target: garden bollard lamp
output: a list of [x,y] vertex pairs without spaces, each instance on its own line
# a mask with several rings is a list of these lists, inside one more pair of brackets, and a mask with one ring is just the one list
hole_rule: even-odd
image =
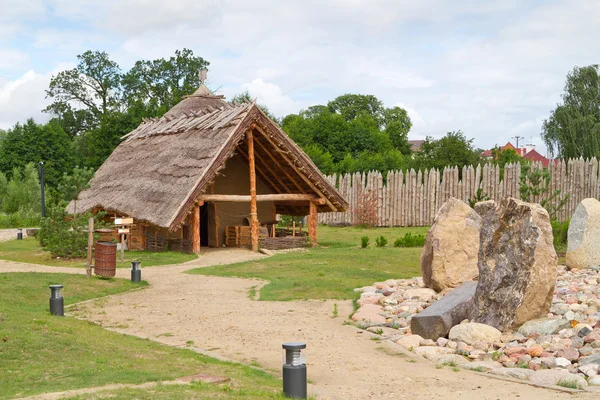
[[303,399],[307,399],[307,377],[306,362],[301,352],[301,350],[306,348],[306,344],[301,342],[289,342],[282,344],[283,351],[283,392],[286,397]]
[[50,313],[53,315],[64,316],[64,299],[61,294],[61,290],[63,287],[63,285],[50,285],[49,288],[51,289],[50,306]]
[[18,228],[17,231],[17,240],[22,240],[23,238],[23,230],[20,228]]
[[134,282],[139,283],[141,280],[141,271],[140,267],[141,265],[141,261],[132,261],[131,264],[131,282]]

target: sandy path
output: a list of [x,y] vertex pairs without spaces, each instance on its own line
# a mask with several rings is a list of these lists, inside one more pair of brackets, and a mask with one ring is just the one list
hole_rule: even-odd
[[[331,318],[334,301],[261,302],[249,300],[248,293],[251,287],[265,283],[258,280],[213,277],[181,273],[190,268],[227,263],[263,257],[243,250],[220,250],[205,253],[199,260],[176,266],[143,268],[143,278],[151,285],[142,290],[112,296],[107,299],[79,306],[79,314],[112,330],[151,339],[166,344],[184,347],[188,341],[193,341],[195,347],[226,358],[247,363],[253,360],[266,369],[277,372],[281,369],[281,342],[293,340],[307,341],[308,373],[311,382],[310,392],[324,399],[509,399],[595,399],[598,394],[588,393],[572,394],[500,380],[465,371],[455,372],[448,368],[437,369],[428,361],[405,356],[391,355],[387,344],[375,342],[355,328],[341,323],[351,313],[351,302],[338,300],[339,317]],[[71,272],[84,273],[83,269],[46,267],[0,261],[0,272],[17,271]],[[128,278],[128,269],[118,269],[118,276]]]

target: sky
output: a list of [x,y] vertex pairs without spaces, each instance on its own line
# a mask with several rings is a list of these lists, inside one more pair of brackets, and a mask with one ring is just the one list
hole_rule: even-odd
[[461,130],[481,149],[504,144],[516,136],[524,137],[521,142],[532,142],[541,153],[546,153],[540,135],[542,123],[561,100],[566,74],[575,67],[600,63],[600,1],[594,0],[486,0],[323,0],[319,1],[253,0],[76,0],[2,0],[0,16],[0,129],[6,129],[31,117],[42,123],[50,117],[41,111],[49,102],[44,93],[53,74],[75,67],[78,55],[87,50],[104,50],[125,72],[139,59],[169,58],[178,49],[188,48],[210,62],[207,86],[229,98],[246,89],[279,118],[348,93],[373,94],[387,107],[400,106],[406,109],[413,123],[409,139],[440,138],[450,131]]

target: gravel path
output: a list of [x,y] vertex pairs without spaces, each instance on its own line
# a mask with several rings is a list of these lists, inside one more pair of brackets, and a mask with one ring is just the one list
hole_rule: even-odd
[[[312,383],[309,391],[323,399],[491,399],[592,399],[598,396],[593,393],[568,393],[500,380],[467,371],[453,372],[450,368],[438,369],[431,362],[403,353],[394,345],[368,340],[363,336],[369,334],[342,323],[352,312],[351,301],[322,301],[260,302],[249,299],[248,292],[254,286],[262,286],[265,282],[258,280],[191,275],[182,272],[192,268],[257,259],[263,256],[246,250],[227,250],[206,251],[198,260],[174,266],[142,268],[142,277],[151,284],[145,289],[112,296],[101,301],[88,303],[78,306],[77,314],[114,331],[139,336],[170,345],[183,347],[192,340],[194,347],[204,352],[244,363],[256,362],[265,369],[278,373],[281,368],[281,342],[296,340],[307,342],[308,374]],[[0,272],[23,271],[85,273],[84,269],[47,267],[0,261]],[[117,269],[117,276],[129,278],[129,269]],[[334,303],[338,304],[339,317],[332,318]]]

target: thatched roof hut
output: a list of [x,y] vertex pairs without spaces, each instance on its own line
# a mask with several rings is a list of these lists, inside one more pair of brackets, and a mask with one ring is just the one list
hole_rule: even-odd
[[[274,219],[274,214],[312,215],[316,230],[316,212],[346,211],[347,203],[321,173],[310,159],[254,102],[235,105],[228,103],[202,85],[194,94],[184,99],[161,118],[145,119],[138,128],[123,137],[123,141],[97,171],[88,189],[81,193],[77,202],[78,211],[103,210],[123,216],[133,217],[142,226],[168,229],[170,232],[183,231],[186,225],[194,240],[199,226],[194,224],[200,207],[212,204],[212,216],[204,215],[212,222],[218,247],[219,236],[223,236],[227,217],[243,208],[252,221],[263,212],[262,219]],[[216,212],[218,202],[221,213]],[[73,202],[68,207],[73,211]]]

